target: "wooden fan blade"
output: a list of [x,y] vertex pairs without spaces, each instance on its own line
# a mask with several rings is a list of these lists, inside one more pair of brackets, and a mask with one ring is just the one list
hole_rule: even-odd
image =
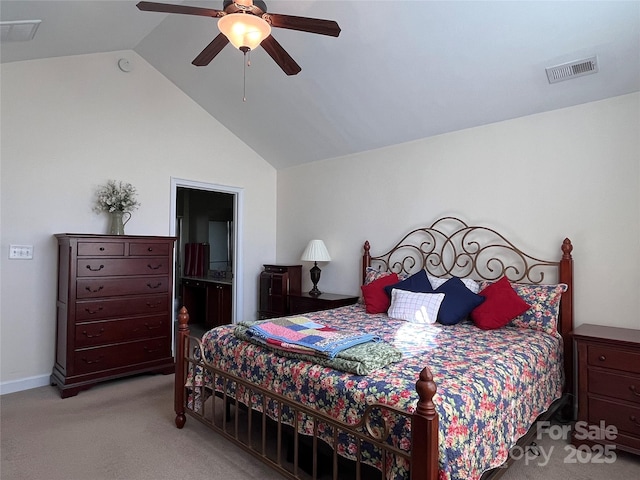
[[301,71],[301,67],[293,59],[275,39],[272,35],[268,35],[260,44],[264,49],[281,68],[287,75],[295,75]]
[[312,33],[338,37],[341,31],[340,27],[335,21],[310,18],[286,15],[268,13],[262,16],[273,27],[295,30]]
[[224,34],[220,33],[192,62],[193,65],[198,66],[205,66],[209,64],[213,59],[229,42],[228,38]]
[[226,15],[225,12],[213,9],[180,5],[167,4],[142,1],[137,4],[137,9],[144,11],[149,11],[167,13],[172,13],[205,16],[217,18]]

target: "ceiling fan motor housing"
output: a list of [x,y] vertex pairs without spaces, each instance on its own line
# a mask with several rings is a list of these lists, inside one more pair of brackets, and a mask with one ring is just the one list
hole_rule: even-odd
[[236,13],[249,13],[258,16],[262,16],[267,10],[266,4],[262,1],[258,0],[254,2],[250,1],[238,2],[228,0],[223,1],[223,9],[227,14]]

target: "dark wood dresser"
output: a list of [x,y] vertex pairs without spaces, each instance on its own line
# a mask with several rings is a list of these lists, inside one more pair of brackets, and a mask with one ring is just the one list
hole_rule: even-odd
[[354,304],[358,301],[359,296],[354,296],[330,293],[325,293],[315,296],[305,292],[298,294],[290,294],[289,299],[290,313],[291,315],[331,309]]
[[174,367],[171,342],[172,338],[173,254],[175,237],[58,234],[59,257],[58,266],[57,319],[57,339],[56,358],[51,377],[51,385],[57,385],[63,398],[75,395],[81,390],[89,388],[99,382],[145,372],[173,373]]
[[301,277],[302,265],[272,265],[268,264],[264,266],[264,271],[260,273],[259,286],[259,319],[264,319],[285,316],[289,314],[289,294],[300,294],[301,290]]
[[583,324],[573,331],[577,365],[578,420],[573,431],[572,442],[575,446],[596,444],[613,446],[621,450],[640,454],[640,330]]

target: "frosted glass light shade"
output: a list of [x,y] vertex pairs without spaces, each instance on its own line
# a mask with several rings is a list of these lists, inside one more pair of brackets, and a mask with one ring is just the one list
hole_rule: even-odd
[[310,241],[302,255],[301,260],[303,261],[326,262],[331,261],[331,258],[323,241],[315,239]]
[[271,26],[262,18],[252,14],[235,13],[228,14],[219,19],[218,24],[218,28],[228,39],[233,46],[239,49],[243,47],[253,50],[258,47],[263,40],[271,34]]

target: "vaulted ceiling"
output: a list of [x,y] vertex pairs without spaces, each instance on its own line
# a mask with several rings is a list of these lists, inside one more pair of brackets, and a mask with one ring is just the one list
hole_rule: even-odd
[[[206,67],[195,67],[190,63],[218,33],[216,18],[138,11],[135,1],[75,0],[71,1],[1,0],[0,21],[42,19],[33,41],[1,43],[2,63],[42,58],[133,49],[273,166],[279,169],[307,162],[347,155],[444,133],[640,91],[640,1],[384,1],[370,0],[266,1],[269,12],[338,21],[342,31],[338,38],[274,28],[272,34],[303,69],[298,75],[288,77],[260,47],[251,53],[251,66],[244,70],[243,54],[229,45]],[[550,84],[544,68],[596,55],[599,72]],[[157,1],[222,9],[222,1]]]

